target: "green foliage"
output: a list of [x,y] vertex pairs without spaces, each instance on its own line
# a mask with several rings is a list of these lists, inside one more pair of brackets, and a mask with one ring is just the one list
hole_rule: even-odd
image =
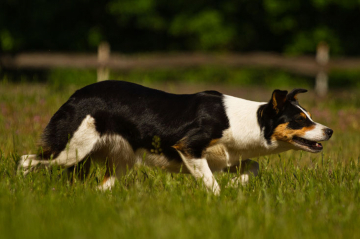
[[175,70],[163,70],[141,71],[132,71],[124,73],[115,72],[111,74],[111,79],[130,81],[145,84],[168,83],[176,83],[180,82],[184,83],[221,84],[229,85],[238,87],[245,86],[259,86],[273,88],[286,87],[296,82],[296,86],[300,86],[312,88],[314,83],[313,79],[304,77],[296,76],[286,72],[267,69],[249,68],[240,68],[242,69],[219,67],[203,67],[197,69]]
[[190,36],[189,43],[193,48],[192,50],[198,50],[225,49],[234,36],[234,30],[231,24],[226,24],[223,19],[221,14],[217,11],[212,9],[210,10],[204,10],[200,12],[196,15],[189,16],[186,14],[178,14],[173,21],[170,26],[170,32],[175,36]]
[[57,0],[51,1],[35,0],[26,2],[5,0],[0,3],[0,52],[10,52],[39,50],[68,51],[94,51],[99,42],[105,40],[109,42],[113,50],[128,53],[150,51],[251,51],[255,50],[283,52],[291,54],[313,53],[321,40],[329,43],[332,54],[359,55],[360,34],[355,23],[360,22],[359,1],[355,0],[338,1],[334,0],[327,1],[323,0],[249,0],[233,1],[229,0],[219,1],[211,0],[207,1],[179,0],[172,1],[162,0],[149,0],[61,1]]
[[58,88],[62,88],[70,86],[75,85],[78,87],[82,87],[89,84],[97,82],[96,81],[96,70],[92,70],[70,69],[53,69],[55,70],[50,70],[48,74],[48,81],[52,87]]
[[10,33],[6,28],[5,30],[1,31],[0,34],[0,41],[1,49],[4,51],[9,51],[13,50],[14,46],[14,40]]
[[[247,86],[264,87],[272,89],[277,88],[283,88],[295,86],[311,89],[315,86],[315,80],[311,77],[307,77],[296,75],[283,71],[260,68],[242,68],[212,67],[208,67],[181,69],[145,70],[137,70],[122,72],[111,71],[110,79],[120,80],[140,83],[149,85],[154,84],[174,84],[179,83],[190,84],[219,84],[237,87]],[[48,83],[56,89],[65,88],[69,85],[80,87],[96,82],[96,70],[57,69],[49,71],[46,78]],[[334,71],[329,73],[329,86],[331,89],[352,88],[356,88],[360,87],[359,79],[360,77],[360,71],[352,70],[354,71]],[[33,78],[26,81],[32,81],[37,78]]]
[[103,39],[103,37],[100,29],[98,28],[100,27],[94,27],[90,29],[88,35],[88,42],[89,46],[93,47],[97,47],[101,42]]
[[333,88],[343,88],[360,87],[360,80],[359,82],[360,76],[360,70],[350,70],[346,71],[335,71],[331,72],[330,76],[331,78],[329,82],[329,86]]
[[156,8],[157,6],[156,1],[152,0],[139,0],[135,1],[127,0],[122,1],[110,1],[107,7],[111,14],[118,16],[118,22],[121,26],[125,26],[134,22],[136,26],[143,29],[156,30],[162,30],[166,25],[164,21],[165,20],[158,12]]
[[319,27],[310,31],[300,32],[295,35],[291,43],[285,48],[285,52],[292,55],[299,55],[305,53],[313,53],[317,46],[321,42],[326,42],[331,48],[331,54],[336,55],[342,53],[342,48],[339,42],[339,40],[336,36],[329,28],[325,27]]
[[[271,89],[280,88],[303,87],[309,89],[313,89],[315,84],[315,79],[312,77],[308,77],[297,75],[284,71],[262,68],[251,67],[247,68],[217,67],[208,66],[204,67],[181,69],[138,70],[122,72],[110,71],[110,79],[129,81],[147,85],[166,84],[168,85],[182,83],[190,86],[193,84],[205,84],[210,85],[217,84],[241,88],[245,86],[263,87]],[[69,87],[81,87],[96,82],[96,70],[80,69],[69,69],[60,68],[42,72],[32,72],[32,75],[27,72],[16,72],[16,74],[9,74],[0,71],[0,75],[3,74],[2,82],[47,82],[52,89],[60,90]],[[345,71],[333,71],[329,73],[329,85],[330,89],[342,89],[359,88],[360,70]]]

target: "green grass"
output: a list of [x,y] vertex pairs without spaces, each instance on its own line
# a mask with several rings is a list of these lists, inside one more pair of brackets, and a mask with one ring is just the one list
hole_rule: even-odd
[[[226,187],[230,178],[234,176],[225,173],[216,175],[222,189],[221,195],[217,197],[207,193],[202,184],[188,175],[167,173],[161,170],[144,167],[138,167],[120,181],[111,192],[100,192],[96,190],[98,178],[91,177],[85,181],[69,182],[66,177],[57,170],[52,174],[46,171],[31,173],[26,177],[16,174],[16,163],[20,155],[36,151],[36,143],[49,118],[75,90],[75,86],[64,86],[22,83],[18,84],[0,83],[0,238],[7,238],[357,238],[360,233],[360,159],[360,126],[358,122],[360,115],[360,95],[356,89],[340,92],[331,92],[326,99],[320,100],[310,93],[306,96],[300,96],[300,102],[312,113],[315,120],[333,128],[335,132],[333,138],[324,144],[324,151],[320,154],[313,154],[302,152],[291,152],[259,158],[260,174],[246,186]],[[251,88],[244,90],[239,89],[238,96],[259,100],[268,100],[271,90],[265,90],[267,94],[258,94],[259,90]],[[184,91],[189,89],[176,86],[173,91]]]

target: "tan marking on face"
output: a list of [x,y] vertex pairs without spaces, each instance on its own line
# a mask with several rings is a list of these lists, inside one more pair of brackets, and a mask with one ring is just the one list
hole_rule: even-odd
[[311,119],[312,117],[312,116],[310,112],[307,112],[310,117]]
[[292,142],[292,138],[295,136],[300,137],[304,136],[306,132],[311,130],[315,128],[315,125],[312,125],[308,127],[304,127],[300,129],[296,130],[288,128],[287,127],[289,123],[285,123],[277,126],[274,131],[271,138],[272,140],[276,140],[288,142]]
[[304,118],[306,119],[307,118],[305,113],[301,112],[300,115]]

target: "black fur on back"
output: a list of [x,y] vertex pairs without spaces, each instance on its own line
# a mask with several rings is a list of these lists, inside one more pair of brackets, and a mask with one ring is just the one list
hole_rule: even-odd
[[51,154],[55,158],[65,147],[85,117],[90,114],[95,120],[96,128],[100,135],[109,135],[114,134],[119,135],[127,140],[135,150],[139,148],[150,150],[154,148],[152,144],[155,135],[161,139],[161,149],[167,158],[181,160],[173,146],[182,139],[187,138],[187,145],[192,148],[194,156],[199,157],[202,151],[212,139],[220,138],[223,131],[229,127],[229,122],[224,107],[222,94],[215,91],[206,91],[194,94],[172,94],[138,85],[133,83],[118,81],[103,81],[85,87],[75,92],[69,99],[54,115],[45,129],[42,138],[42,155],[46,160]]

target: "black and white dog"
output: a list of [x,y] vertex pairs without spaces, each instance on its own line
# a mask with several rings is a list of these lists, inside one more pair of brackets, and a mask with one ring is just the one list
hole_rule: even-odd
[[[309,112],[299,105],[296,95],[308,91],[303,89],[295,89],[290,92],[278,90],[274,91],[269,102],[254,102],[222,94],[215,91],[206,91],[194,94],[176,95],[138,85],[133,83],[117,81],[104,81],[87,86],[75,92],[70,98],[52,117],[43,134],[40,153],[35,155],[22,155],[18,169],[25,174],[35,167],[41,165],[47,166],[56,165],[67,167],[73,166],[85,158],[90,156],[94,161],[107,162],[108,171],[104,181],[100,187],[104,189],[109,188],[114,184],[116,178],[122,175],[137,162],[144,161],[147,165],[160,167],[172,172],[190,173],[196,178],[202,179],[205,186],[216,194],[220,192],[219,186],[213,175],[213,171],[229,170],[233,171],[237,166],[249,164],[254,161],[244,159],[282,152],[292,149],[299,149],[315,153],[321,151],[323,147],[317,142],[328,140],[333,133],[331,129],[313,121]],[[257,174],[258,164],[242,172],[245,182],[250,173]],[[110,175],[113,171],[117,175]]]

